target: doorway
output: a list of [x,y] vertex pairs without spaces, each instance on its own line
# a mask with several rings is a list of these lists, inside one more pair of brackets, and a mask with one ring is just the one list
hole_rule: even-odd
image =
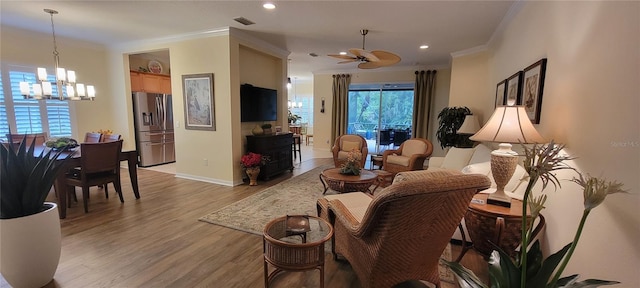
[[374,84],[353,84],[349,86],[348,103],[348,120],[347,133],[360,135],[368,141],[368,148],[371,154],[380,154],[388,149],[392,149],[411,137],[414,100],[414,87],[413,83],[383,84],[378,83]]

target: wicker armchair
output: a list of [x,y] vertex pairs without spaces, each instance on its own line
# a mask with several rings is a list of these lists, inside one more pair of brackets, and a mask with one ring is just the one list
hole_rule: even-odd
[[345,163],[349,153],[353,148],[358,148],[362,154],[361,164],[361,168],[363,168],[365,164],[368,153],[368,149],[366,140],[362,136],[351,134],[340,135],[336,140],[332,148],[334,163],[336,168],[341,167],[342,164]]
[[433,145],[429,140],[420,138],[413,138],[403,142],[397,150],[386,150],[383,154],[383,170],[393,173],[397,173],[403,171],[423,170],[424,161],[433,153]]
[[[452,171],[415,171],[399,173],[400,178],[391,185],[372,197],[360,192],[328,196],[318,200],[319,214],[328,218],[334,227],[333,249],[334,257],[339,254],[348,260],[359,278],[362,287],[390,287],[409,280],[423,280],[428,281],[440,287],[438,268],[439,259],[464,215],[474,194],[490,186],[490,181],[486,176],[475,174],[464,174]],[[323,201],[328,211],[321,211]],[[401,174],[410,174],[405,177]]]

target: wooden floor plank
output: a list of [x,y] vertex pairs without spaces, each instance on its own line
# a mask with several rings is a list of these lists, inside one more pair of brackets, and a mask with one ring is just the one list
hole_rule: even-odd
[[[121,204],[112,186],[109,187],[110,197],[106,200],[103,189],[92,188],[89,204],[89,213],[85,214],[82,205],[82,193],[78,192],[79,203],[74,203],[67,211],[67,218],[61,220],[62,234],[62,254],[54,280],[44,287],[262,287],[264,283],[262,249],[262,240],[260,236],[198,221],[200,217],[316,167],[333,163],[331,159],[309,159],[302,163],[296,162],[294,171],[255,186],[242,185],[231,187],[178,178],[173,175],[144,169],[138,169],[141,199],[134,199],[126,168],[122,171],[125,202]],[[359,281],[348,263],[335,261],[327,256],[325,267],[325,287],[359,287]],[[272,287],[319,287],[319,272],[315,270],[306,272],[286,273],[276,278]],[[471,250],[463,260],[463,264],[486,275],[486,262]],[[5,280],[0,277],[0,287],[9,287]],[[422,284],[412,284],[402,287],[427,287]],[[453,256],[457,255],[460,247],[453,247]],[[48,200],[55,200],[52,192]]]

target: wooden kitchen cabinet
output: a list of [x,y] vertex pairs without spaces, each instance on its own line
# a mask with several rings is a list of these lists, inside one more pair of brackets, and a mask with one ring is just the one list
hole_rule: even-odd
[[166,75],[140,72],[134,71],[130,71],[131,84],[131,88],[132,92],[146,92],[151,93],[172,94],[171,87],[171,81],[170,76]]

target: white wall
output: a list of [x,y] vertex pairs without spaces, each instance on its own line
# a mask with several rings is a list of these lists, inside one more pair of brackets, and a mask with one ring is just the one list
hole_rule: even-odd
[[[570,163],[580,171],[623,182],[630,194],[610,195],[602,205],[591,212],[578,247],[564,275],[579,273],[582,279],[593,278],[621,281],[620,287],[640,287],[640,276],[637,271],[640,266],[640,212],[638,208],[640,203],[640,118],[638,111],[640,104],[640,2],[577,2],[555,1],[535,2],[520,2],[521,8],[489,45],[490,56],[487,62],[490,78],[487,84],[477,84],[478,92],[489,87],[490,91],[484,94],[486,103],[494,103],[496,83],[542,58],[548,58],[540,124],[535,126],[544,137],[567,145],[566,152],[579,158]],[[563,172],[558,174],[562,182],[562,189],[548,191],[547,207],[543,212],[547,220],[546,238],[548,249],[555,252],[572,240],[583,210],[581,188],[568,181],[575,173]],[[486,120],[492,109],[485,108],[483,112]],[[465,84],[452,79],[452,87]],[[454,75],[458,66],[455,61],[452,68]]]

